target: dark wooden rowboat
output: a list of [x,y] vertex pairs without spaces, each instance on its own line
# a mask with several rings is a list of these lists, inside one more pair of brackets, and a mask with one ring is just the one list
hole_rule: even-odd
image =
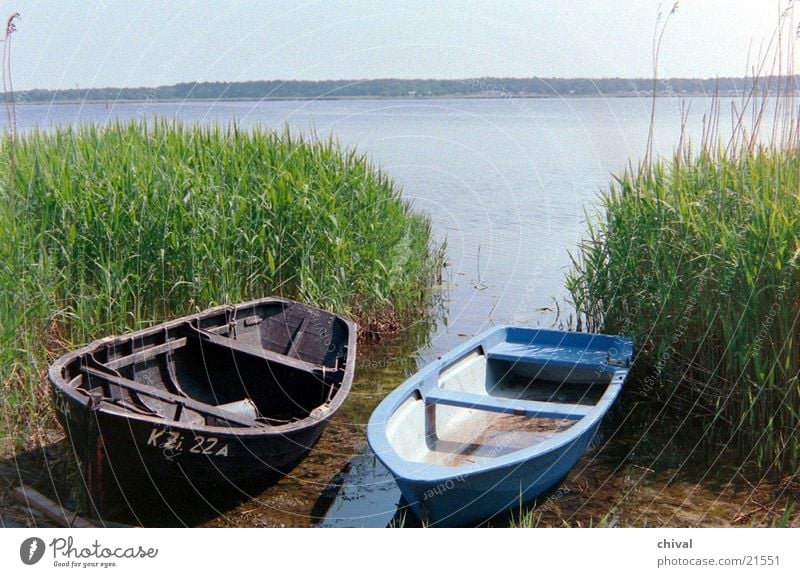
[[221,306],[126,335],[101,339],[58,359],[50,368],[49,375],[57,415],[84,467],[90,496],[97,513],[114,509],[111,500],[143,486],[157,491],[173,483],[188,482],[193,488],[214,487],[283,474],[307,453],[348,394],[352,384],[356,350],[356,324],[338,316],[288,300],[267,298],[233,306]]

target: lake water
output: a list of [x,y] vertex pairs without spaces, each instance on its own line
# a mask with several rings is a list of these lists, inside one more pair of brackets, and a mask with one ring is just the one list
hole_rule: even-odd
[[[326,525],[385,525],[396,517],[398,492],[385,472],[364,449],[366,422],[371,411],[383,396],[421,365],[492,324],[552,325],[569,321],[563,286],[571,252],[586,232],[586,213],[593,214],[596,198],[616,173],[644,156],[650,119],[650,100],[633,98],[558,99],[443,99],[163,103],[136,103],[18,106],[19,130],[60,125],[161,117],[196,123],[238,123],[243,127],[284,128],[336,139],[366,154],[402,188],[404,196],[432,217],[437,240],[447,243],[447,265],[443,281],[444,314],[428,335],[409,330],[409,337],[360,350],[358,377],[348,403],[307,459],[280,482],[235,509],[214,512],[201,522],[213,525],[309,525],[322,519]],[[556,515],[553,524],[580,517],[580,511],[592,511],[591,520],[621,509],[643,488],[655,495],[647,506],[677,499],[665,486],[678,486],[672,473],[664,487],[640,479],[626,489],[631,479],[648,474],[626,465],[628,441],[620,432],[610,453],[619,455],[576,473],[590,488],[591,500],[571,500],[563,495],[542,513]],[[669,155],[680,137],[681,103],[674,99],[660,99],[655,123],[656,150]],[[696,141],[701,137],[703,115],[709,111],[711,99],[695,98],[688,101],[687,133]],[[679,506],[664,523],[679,523]],[[625,517],[625,522],[636,524],[638,518]],[[186,518],[168,522],[189,523]]]

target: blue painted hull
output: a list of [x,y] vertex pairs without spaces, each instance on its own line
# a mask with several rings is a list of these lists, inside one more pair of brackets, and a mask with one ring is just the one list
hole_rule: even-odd
[[[368,428],[368,440],[373,451],[393,475],[407,503],[428,526],[465,526],[507,511],[515,511],[559,484],[584,453],[625,381],[633,355],[633,344],[628,338],[500,326],[473,339],[417,373],[387,397],[373,413]],[[579,392],[578,402],[558,401],[566,390]],[[553,428],[542,431],[529,429],[535,421]],[[596,397],[586,397],[588,389],[600,390]]]
[[435,484],[401,477],[394,477],[403,495],[417,516],[430,526],[443,527],[454,527],[467,525],[508,511],[517,512],[522,505],[529,504],[539,496],[558,485],[575,465],[585,451],[598,427],[594,428],[569,443],[559,452],[552,452],[534,460],[521,462],[506,468],[454,475]]

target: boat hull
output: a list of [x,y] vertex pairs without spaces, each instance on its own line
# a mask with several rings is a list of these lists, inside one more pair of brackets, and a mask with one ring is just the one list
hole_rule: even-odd
[[75,405],[68,414],[59,411],[58,417],[75,452],[81,458],[92,507],[98,518],[112,517],[124,512],[134,502],[155,496],[185,491],[203,500],[212,501],[219,492],[243,492],[253,483],[275,479],[289,472],[313,447],[328,424],[327,419],[287,433],[251,435],[199,433],[192,429],[116,416]]
[[516,510],[557,486],[576,464],[596,434],[604,416],[623,387],[633,356],[633,344],[628,338],[515,327],[497,327],[478,336],[419,371],[384,399],[372,414],[368,427],[368,441],[374,453],[393,475],[408,505],[428,526],[457,526],[473,524],[502,513]]
[[459,473],[433,481],[409,479],[401,476],[395,478],[399,488],[415,514],[430,527],[455,527],[462,526],[509,512],[514,513],[533,502],[540,496],[560,484],[583,454],[597,430],[596,426],[570,442],[557,453],[551,452],[535,460],[523,461],[507,467],[471,473]]

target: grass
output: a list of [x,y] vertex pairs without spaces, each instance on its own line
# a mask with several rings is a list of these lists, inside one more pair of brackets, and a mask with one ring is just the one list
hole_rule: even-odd
[[202,127],[157,121],[27,132],[14,140],[7,134],[0,143],[0,199],[0,229],[4,234],[0,249],[0,378],[5,419],[3,437],[18,440],[51,422],[51,410],[45,399],[45,369],[55,354],[99,336],[122,332],[221,303],[232,303],[269,294],[280,294],[354,317],[367,329],[383,329],[425,313],[430,285],[441,264],[441,251],[432,245],[429,218],[414,212],[388,176],[371,166],[365,157],[332,141],[308,140],[288,132],[244,131],[235,125]]
[[800,158],[795,150],[759,147],[754,150],[680,157],[643,166],[618,178],[602,201],[603,217],[580,248],[567,286],[581,315],[581,322],[587,329],[633,335],[639,349],[639,363],[644,373],[641,391],[690,414],[710,417],[707,431],[729,435],[725,442],[765,469],[779,463],[796,466],[800,450],[797,433],[800,426],[800,341],[797,337],[800,234]]
[[[636,372],[637,393],[661,406],[660,411],[699,419],[705,430],[696,447],[708,441],[724,452],[731,450],[743,466],[755,464],[761,474],[795,473],[800,462],[800,340],[798,336],[800,268],[800,122],[797,105],[794,66],[796,25],[791,7],[782,13],[775,33],[753,70],[752,80],[740,101],[731,103],[729,131],[720,126],[723,104],[717,95],[704,121],[702,141],[696,149],[683,133],[672,157],[652,159],[650,133],[646,161],[616,177],[604,194],[586,237],[575,253],[566,284],[577,313],[577,328],[633,335],[638,349]],[[681,122],[685,130],[686,106],[682,107]]]

